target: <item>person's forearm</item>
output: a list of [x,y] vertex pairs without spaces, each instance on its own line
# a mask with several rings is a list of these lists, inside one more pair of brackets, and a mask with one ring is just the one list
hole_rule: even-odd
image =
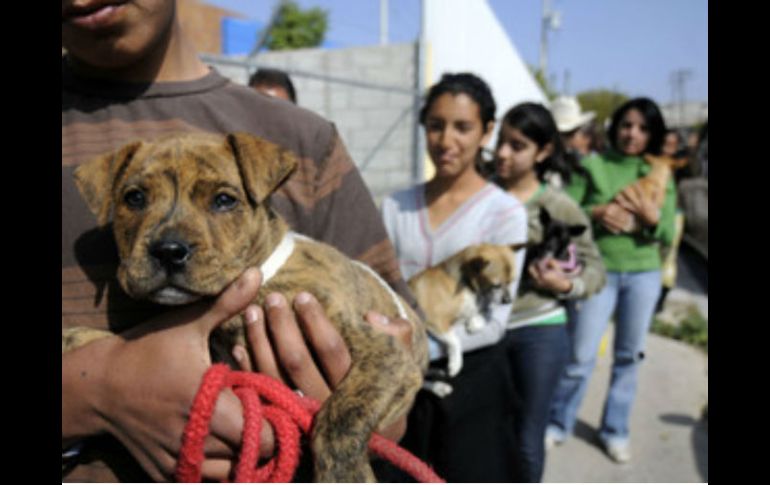
[[595,205],[589,209],[588,214],[592,220],[600,222],[603,216],[605,208],[606,208],[607,204],[603,204],[599,205]]
[[94,405],[93,389],[98,376],[93,364],[99,360],[97,356],[101,342],[94,342],[84,347],[62,354],[62,447],[65,447],[82,438],[103,432]]
[[[468,352],[495,344],[501,340],[505,334],[506,330],[506,325],[512,309],[512,304],[492,304],[485,326],[479,331],[473,332],[469,332],[467,328],[463,326],[457,330],[457,335],[462,345],[463,352]],[[518,287],[513,285],[514,291]]]
[[456,330],[457,336],[461,343],[463,352],[466,353],[498,343],[504,337],[506,329],[505,322],[501,322],[491,318],[482,329],[476,332],[469,332],[465,326],[461,326]]

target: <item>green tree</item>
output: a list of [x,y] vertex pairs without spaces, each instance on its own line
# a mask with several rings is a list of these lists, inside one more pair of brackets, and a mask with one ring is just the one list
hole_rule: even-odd
[[605,120],[611,117],[614,111],[630,98],[624,94],[606,89],[588,90],[577,95],[582,111],[594,111],[596,114],[596,124],[602,131],[605,125]]
[[552,100],[559,95],[558,94],[555,89],[551,87],[545,75],[541,70],[530,65],[528,68],[545,95],[550,102]]
[[286,50],[302,48],[315,47],[322,43],[328,26],[328,11],[316,7],[302,11],[294,1],[284,1],[281,6],[276,21],[269,33],[266,44],[269,50]]

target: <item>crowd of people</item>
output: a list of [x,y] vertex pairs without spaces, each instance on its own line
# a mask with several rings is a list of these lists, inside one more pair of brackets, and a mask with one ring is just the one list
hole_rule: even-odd
[[[116,285],[117,255],[113,244],[83,203],[71,178],[75,166],[136,138],[150,139],[176,131],[249,132],[277,143],[306,160],[290,178],[301,183],[277,190],[270,203],[295,231],[333,245],[347,255],[370,264],[396,291],[417,307],[404,280],[473,244],[540,244],[551,219],[576,227],[570,247],[580,270],[568,272],[553,255],[525,265],[525,248],[516,253],[516,277],[508,288],[514,301],[492,306],[481,331],[457,330],[465,358],[461,373],[446,379],[454,391],[445,396],[421,389],[411,410],[384,433],[433,467],[448,482],[541,482],[547,450],[570,437],[610,318],[615,315],[612,375],[598,434],[608,456],[619,463],[631,460],[630,414],[635,399],[637,375],[645,356],[645,339],[665,285],[664,264],[681,239],[707,266],[707,124],[689,148],[681,132],[667,130],[658,105],[648,98],[633,98],[614,110],[604,139],[593,112],[584,113],[575,97],[560,96],[546,105],[531,103],[499,108],[486,81],[473,73],[446,73],[427,91],[419,116],[434,174],[428,181],[386,196],[378,211],[332,123],[297,106],[297,93],[286,72],[257,70],[245,86],[235,85],[201,62],[179,26],[173,1],[138,0],[125,5],[117,27],[74,22],[81,13],[70,1],[63,6],[62,111],[62,331],[79,325],[111,330],[116,334],[62,354],[62,481],[172,480],[186,414],[201,378],[209,365],[208,336],[219,324],[243,313],[250,346],[231,350],[241,368],[273,375],[313,398],[325,399],[350,366],[350,352],[311,294],[289,302],[279,294],[268,295],[265,308],[251,304],[261,281],[257,271],[249,270],[214,300],[194,305],[194,310],[164,311],[131,301]],[[215,408],[202,469],[206,481],[231,478],[243,427],[242,406],[233,393],[225,393]],[[634,187],[651,169],[645,155],[689,157],[667,182],[661,206]],[[410,340],[408,325],[386,316],[366,314],[370,325],[404,343]],[[438,340],[429,339],[430,367],[446,368],[446,351]],[[265,459],[276,451],[271,426],[265,421],[259,453]],[[497,134],[492,170],[480,170],[483,148]],[[397,469],[377,467],[382,481],[408,481]],[[320,191],[307,180],[324,180],[332,190]]]

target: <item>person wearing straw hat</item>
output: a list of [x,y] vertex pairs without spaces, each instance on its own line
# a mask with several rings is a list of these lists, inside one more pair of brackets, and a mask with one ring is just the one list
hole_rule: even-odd
[[567,149],[573,151],[580,158],[591,153],[592,150],[593,134],[591,122],[595,117],[596,113],[592,111],[582,112],[580,105],[576,97],[566,96],[560,96],[553,100],[551,104],[551,112],[556,122],[558,130],[561,133],[564,144]]

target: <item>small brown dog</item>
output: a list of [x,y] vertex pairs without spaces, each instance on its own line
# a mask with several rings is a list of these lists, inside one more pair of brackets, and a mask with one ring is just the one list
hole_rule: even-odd
[[[368,444],[372,432],[385,428],[410,408],[427,366],[426,334],[418,315],[369,268],[349,259],[330,246],[290,232],[285,222],[267,206],[266,198],[288,177],[298,163],[294,156],[271,143],[250,135],[237,133],[225,136],[192,134],[168,137],[152,142],[135,142],[87,163],[76,169],[76,182],[88,204],[103,225],[111,219],[120,258],[118,281],[130,296],[170,305],[180,305],[218,294],[249,266],[260,266],[264,275],[257,302],[261,304],[269,292],[282,292],[290,302],[303,289],[315,295],[349,347],[352,360],[351,369],[315,417],[311,447],[314,455],[314,479],[325,482],[375,482],[368,455]],[[370,309],[388,316],[405,318],[413,324],[411,352],[392,337],[376,331],[362,317]],[[73,328],[63,339],[63,351],[103,336],[107,332]],[[224,324],[225,331],[218,335],[227,350],[236,342],[245,342],[241,317]]]
[[479,244],[467,247],[437,265],[426,269],[409,279],[408,284],[425,314],[427,330],[447,347],[448,359],[448,373],[451,378],[458,374],[463,365],[462,347],[454,330],[463,325],[469,333],[481,330],[486,322],[485,316],[491,304],[511,303],[516,295],[510,295],[508,289],[515,277],[515,251],[524,248],[526,244],[508,245]]
[[[633,201],[639,197],[647,199],[661,209],[665,200],[666,186],[673,170],[683,166],[687,163],[687,159],[677,159],[667,156],[658,156],[647,154],[643,157],[651,167],[650,173],[626,187],[615,196],[613,202],[629,211],[634,205]],[[640,225],[638,218],[634,216],[628,226],[624,228],[625,232],[634,232],[639,229]]]

